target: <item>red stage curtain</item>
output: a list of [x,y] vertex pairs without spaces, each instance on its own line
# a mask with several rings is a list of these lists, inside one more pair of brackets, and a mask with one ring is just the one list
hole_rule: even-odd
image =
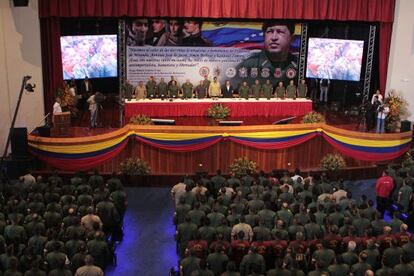
[[124,16],[139,17],[191,17],[214,18],[295,19],[300,20],[328,20],[351,21],[380,22],[380,59],[379,63],[380,81],[380,88],[383,92],[385,87],[395,5],[395,0],[263,0],[203,0],[197,1],[189,0],[68,0],[40,0],[39,5],[39,14],[41,21],[43,74],[45,91],[45,107],[46,113],[52,109],[54,91],[63,80],[60,52],[60,38],[59,17],[120,17]]
[[45,114],[52,113],[56,88],[62,85],[63,79],[63,75],[61,58],[60,39],[60,22],[59,18],[53,17],[48,18],[44,18],[40,20],[41,32],[42,60],[43,79],[44,87],[44,98]]
[[41,18],[48,17],[106,17],[139,16],[152,17],[150,16],[183,17],[224,18],[246,18],[267,19],[272,18],[318,20],[331,20],[393,22],[395,0],[297,0],[206,0],[199,1],[187,0],[89,0],[41,0],[39,4],[39,13]]
[[387,76],[389,58],[392,33],[392,23],[380,23],[379,42],[379,88],[381,92],[385,95],[385,91]]

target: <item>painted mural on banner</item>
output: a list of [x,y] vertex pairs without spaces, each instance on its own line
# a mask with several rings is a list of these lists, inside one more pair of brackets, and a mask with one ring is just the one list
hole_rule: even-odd
[[279,21],[253,22],[229,22],[178,20],[174,19],[154,19],[140,18],[127,21],[126,37],[127,49],[127,78],[134,86],[140,81],[146,82],[151,75],[158,81],[162,78],[168,82],[173,75],[180,84],[189,79],[194,85],[207,76],[211,81],[216,76],[221,84],[229,79],[233,86],[238,87],[244,80],[251,84],[258,78],[262,83],[269,78],[274,85],[281,80],[287,85],[288,79],[294,79],[297,75],[301,28],[301,24]]

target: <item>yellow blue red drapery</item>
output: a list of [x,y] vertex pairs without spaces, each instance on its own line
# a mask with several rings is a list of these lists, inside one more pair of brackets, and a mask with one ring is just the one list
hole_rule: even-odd
[[247,130],[239,131],[238,127],[226,129],[226,131],[220,131],[220,128],[213,128],[208,131],[191,132],[179,131],[169,131],[163,132],[155,126],[147,127],[140,127],[128,125],[121,129],[108,134],[81,138],[41,138],[33,135],[29,135],[29,144],[32,154],[50,165],[59,169],[71,171],[82,170],[93,168],[113,158],[123,150],[129,140],[139,141],[157,149],[181,153],[203,150],[224,140],[229,140],[235,143],[262,150],[277,150],[297,146],[317,136],[322,136],[324,140],[340,152],[357,160],[378,162],[395,159],[403,154],[409,149],[411,142],[411,137],[410,133],[398,135],[394,134],[377,135],[373,134],[358,135],[358,132],[344,130],[323,124],[316,124],[309,126],[298,125],[297,129],[280,127],[276,128]]

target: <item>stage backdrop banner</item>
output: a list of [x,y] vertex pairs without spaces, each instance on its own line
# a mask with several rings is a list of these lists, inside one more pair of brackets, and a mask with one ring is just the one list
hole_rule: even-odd
[[188,78],[195,87],[206,75],[211,80],[215,76],[223,86],[225,80],[230,80],[235,90],[244,79],[251,85],[258,78],[263,84],[265,79],[270,79],[274,86],[278,81],[284,81],[286,86],[287,79],[296,79],[298,67],[297,59],[300,47],[301,24],[282,22],[246,22],[186,21],[173,19],[165,20],[160,19],[140,18],[127,21],[126,41],[127,45],[127,78],[134,86],[140,81],[146,82],[150,76],[154,76],[157,82],[162,78],[169,83],[171,75],[175,77],[179,84],[183,84]]

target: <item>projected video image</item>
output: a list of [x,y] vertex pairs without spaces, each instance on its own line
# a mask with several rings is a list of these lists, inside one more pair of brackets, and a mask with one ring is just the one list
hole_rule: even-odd
[[329,79],[356,81],[360,80],[364,41],[354,40],[326,39],[324,38],[309,38],[306,74],[306,77],[310,78]]
[[61,50],[62,56],[63,76],[65,80],[74,78],[75,79],[82,79],[86,77],[90,78],[117,77],[117,35],[84,35],[82,36],[65,36],[61,37]]

